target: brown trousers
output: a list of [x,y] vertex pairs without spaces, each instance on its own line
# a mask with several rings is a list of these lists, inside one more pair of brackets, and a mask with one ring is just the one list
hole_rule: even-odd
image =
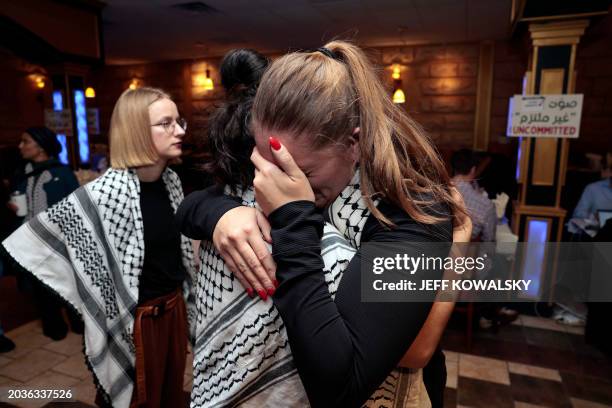
[[137,308],[134,326],[134,341],[136,349],[136,379],[130,408],[150,408],[183,406],[185,401],[183,387],[187,348],[187,324],[186,309],[182,293],[179,289],[174,293],[145,302]]

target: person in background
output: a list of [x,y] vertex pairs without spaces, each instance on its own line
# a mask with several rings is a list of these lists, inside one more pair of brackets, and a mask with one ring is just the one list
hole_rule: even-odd
[[591,183],[586,186],[576,207],[573,213],[573,218],[584,219],[594,219],[598,210],[612,210],[612,168],[608,168],[601,174],[605,177],[602,180]]
[[495,242],[495,237],[497,220],[494,203],[485,195],[481,192],[476,182],[475,177],[477,164],[473,152],[467,149],[463,149],[454,153],[451,159],[451,163],[453,174],[452,181],[462,196],[472,223],[472,240],[478,240],[484,242]]
[[[568,224],[568,229],[572,234],[572,240],[602,242],[609,242],[609,236],[612,225],[609,221],[602,225],[600,223],[598,210],[612,210],[612,167],[608,161],[601,175],[603,179],[589,184],[584,189],[579,201],[574,210],[572,218]],[[557,304],[553,312],[552,318],[562,325],[577,326],[589,325],[589,329],[585,331],[589,342],[595,343],[593,333],[599,331],[593,329],[595,320],[600,320],[602,311],[608,312],[609,305],[605,304],[587,303],[589,317],[581,307]]]
[[74,191],[79,185],[75,176],[71,169],[59,162],[58,155],[61,150],[61,146],[54,132],[45,127],[30,127],[22,135],[19,147],[22,158],[28,162],[25,167],[24,178],[21,184],[17,186],[18,190],[26,194],[28,207],[26,220],[30,220],[36,215],[50,207]]
[[[61,146],[54,132],[45,127],[30,127],[21,136],[19,147],[22,158],[27,161],[21,181],[16,187],[17,192],[25,194],[27,206],[25,221],[29,221],[41,212],[46,210],[67,196],[79,187],[77,179],[71,169],[59,162],[58,155],[61,150]],[[39,282],[35,280],[30,280],[31,286],[37,302],[37,307],[41,317],[44,335],[57,341],[66,338],[68,327],[62,315],[62,302]],[[78,316],[69,311],[68,315],[72,330],[80,335],[83,331],[83,326]]]
[[[588,313],[585,324],[585,342],[594,346],[605,353],[608,357],[612,358],[612,336],[608,330],[609,326],[609,319],[612,314],[612,302],[587,302]],[[594,238],[594,242],[612,242],[612,219],[609,219],[599,230]]]
[[[497,218],[495,205],[480,188],[475,177],[478,161],[475,153],[468,149],[461,149],[453,154],[451,161],[453,176],[452,180],[455,186],[462,196],[468,213],[472,222],[472,241],[487,242],[496,242]],[[518,317],[517,311],[496,303],[490,303],[477,308],[480,315],[479,323],[481,328],[486,329],[493,327],[496,323],[509,323]]]
[[[0,180],[0,240],[2,240],[8,236],[12,231],[12,226],[15,215],[14,209],[9,202],[9,194],[5,184],[4,185],[4,180]],[[12,340],[5,336],[1,323],[1,315],[0,318],[0,353],[8,352],[14,349],[15,345]],[[2,258],[0,258],[0,278],[4,275],[5,265]]]
[[[487,193],[489,198],[494,202],[500,199],[499,195],[508,195],[508,201],[516,200],[517,192],[516,173],[516,168],[511,158],[499,153],[481,152],[482,159],[479,163],[476,177],[478,181],[478,185]],[[509,224],[512,217],[512,205],[505,205],[504,215]]]

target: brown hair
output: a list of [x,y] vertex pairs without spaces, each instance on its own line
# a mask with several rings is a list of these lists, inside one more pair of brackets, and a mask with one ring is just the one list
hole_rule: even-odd
[[147,87],[125,90],[117,101],[113,110],[110,125],[110,159],[112,168],[121,169],[144,166],[154,164],[159,158],[151,137],[151,125],[149,116],[148,107],[156,101],[164,98],[171,99],[169,95],[160,89]]
[[333,144],[345,144],[357,126],[360,130],[359,134],[361,190],[368,206],[376,218],[388,225],[393,225],[373,204],[373,198],[382,197],[403,209],[416,221],[431,224],[447,219],[444,211],[435,211],[439,204],[447,204],[454,216],[461,216],[466,213],[461,204],[454,201],[450,191],[450,178],[437,152],[423,129],[400,108],[394,104],[365,54],[356,46],[343,41],[334,41],[325,45],[325,49],[331,50],[335,59],[319,51],[291,53],[273,62],[263,77],[253,105],[253,115],[254,125],[274,131],[289,131],[297,135],[312,135],[311,145],[316,149]]

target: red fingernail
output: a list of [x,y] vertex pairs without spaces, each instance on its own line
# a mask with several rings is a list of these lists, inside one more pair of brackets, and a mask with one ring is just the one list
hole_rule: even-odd
[[277,139],[273,137],[269,137],[269,141],[270,145],[273,149],[277,151],[280,150],[281,146],[281,144]]
[[279,284],[277,280],[275,279],[273,279],[273,283],[276,289],[277,288],[279,287]]
[[260,289],[259,291],[258,289],[258,293],[260,297],[262,300],[266,301],[268,297],[267,293],[262,289]]
[[273,296],[275,292],[275,289],[273,288],[269,288],[267,289],[267,293],[269,296]]
[[254,297],[254,290],[251,288],[247,288],[246,291],[249,297],[252,298]]

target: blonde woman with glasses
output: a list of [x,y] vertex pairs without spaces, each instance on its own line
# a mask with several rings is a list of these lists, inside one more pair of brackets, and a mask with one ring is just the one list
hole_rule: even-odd
[[188,333],[186,301],[194,272],[191,242],[180,234],[173,221],[174,213],[183,196],[180,180],[166,164],[181,155],[186,123],[178,114],[177,106],[165,92],[150,87],[124,91],[115,105],[110,124],[110,150],[111,168],[101,177],[79,189],[51,208],[35,217],[4,241],[3,246],[18,264],[71,305],[85,321],[85,358],[94,375],[100,402],[120,408],[174,406],[181,403]]

